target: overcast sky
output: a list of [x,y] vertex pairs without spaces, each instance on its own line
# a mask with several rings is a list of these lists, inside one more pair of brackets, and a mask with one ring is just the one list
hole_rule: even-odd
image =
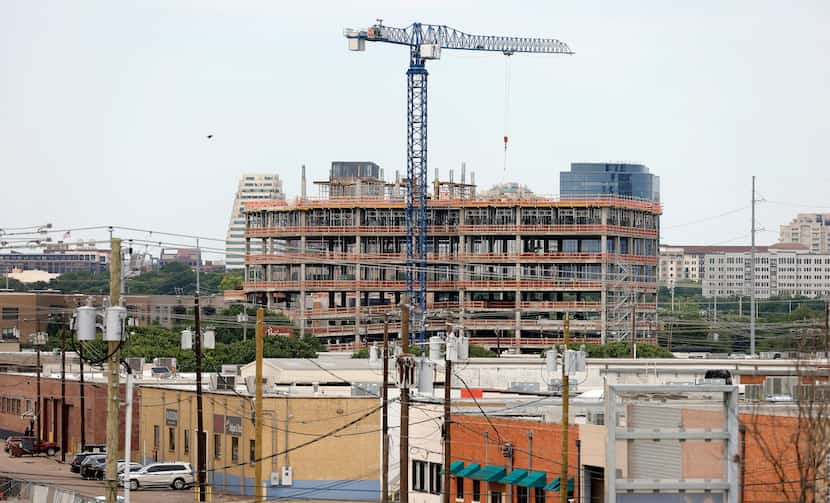
[[[500,54],[443,52],[441,60],[429,63],[429,169],[446,173],[465,160],[483,189],[503,180],[524,183],[537,193],[558,194],[558,173],[575,161],[626,161],[644,163],[661,178],[664,208],[662,242],[676,244],[749,243],[750,176],[757,175],[759,195],[769,200],[758,207],[759,244],[776,241],[778,228],[800,211],[830,211],[830,91],[830,4],[826,1],[519,1],[303,1],[60,1],[0,0],[0,228],[52,222],[56,227],[119,225],[224,237],[238,177],[244,172],[278,172],[289,196],[299,193],[299,165],[307,164],[310,179],[324,179],[331,160],[375,160],[389,176],[405,167],[405,48],[369,43],[365,53],[347,52],[343,27],[365,28],[381,17],[386,25],[405,26],[414,21],[452,26],[468,33],[552,37],[567,42],[576,53],[572,56],[514,55],[511,60],[508,169],[503,171],[505,57]],[[690,223],[740,208],[745,209],[699,223]]]

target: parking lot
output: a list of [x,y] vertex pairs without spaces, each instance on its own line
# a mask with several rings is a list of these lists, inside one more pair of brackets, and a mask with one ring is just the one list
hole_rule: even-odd
[[[9,478],[37,482],[47,485],[58,486],[89,497],[101,496],[105,494],[104,481],[84,480],[77,474],[70,472],[69,464],[72,456],[67,456],[67,464],[60,463],[60,455],[50,458],[45,456],[25,457],[15,458],[0,450],[0,474]],[[195,500],[193,490],[174,491],[170,489],[147,489],[131,492],[131,501],[138,503],[157,503],[162,493],[165,502],[191,502]],[[224,501],[239,500],[239,497],[224,498],[220,495],[214,495],[213,501]],[[123,494],[123,489],[119,489],[119,494]]]

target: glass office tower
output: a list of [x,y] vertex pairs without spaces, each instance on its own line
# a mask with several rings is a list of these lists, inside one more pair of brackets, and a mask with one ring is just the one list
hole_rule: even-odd
[[609,163],[572,163],[570,172],[560,172],[560,194],[562,198],[604,195],[616,195],[634,197],[647,200],[660,201],[659,176],[651,174],[646,166],[637,164]]

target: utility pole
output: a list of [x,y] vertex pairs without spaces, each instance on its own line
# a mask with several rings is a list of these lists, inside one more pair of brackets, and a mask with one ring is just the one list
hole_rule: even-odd
[[[636,326],[637,304],[637,295],[636,290],[633,294],[632,311],[632,320],[631,343],[631,357],[636,359]],[[566,313],[566,325],[568,322],[568,318]]]
[[38,332],[35,336],[37,341],[36,348],[36,384],[37,404],[35,409],[36,429],[35,436],[37,445],[41,444],[41,408],[42,410],[41,401],[42,401],[41,394],[41,351],[40,336]]
[[195,323],[194,346],[195,355],[196,373],[197,431],[197,481],[199,489],[198,501],[202,502],[206,501],[206,440],[204,431],[203,416],[202,381],[202,356],[199,294],[198,271],[197,273],[197,285],[194,300],[195,315],[194,319]]
[[830,358],[830,354],[828,354],[829,349],[827,344],[830,344],[830,300],[825,300],[825,322],[824,329],[825,327],[824,336],[824,345],[825,359]]
[[61,438],[60,442],[61,448],[61,462],[65,463],[66,459],[67,441],[67,427],[68,423],[66,413],[68,408],[66,404],[66,358],[65,360],[66,342],[65,331],[61,327]]
[[[125,399],[126,403],[125,418],[125,447],[124,481],[130,481],[130,474],[132,458],[132,425],[133,403],[133,377],[131,368],[127,366]],[[124,484],[124,503],[130,503],[130,484],[128,482]]]
[[397,362],[401,386],[400,397],[401,412],[400,421],[400,476],[399,503],[409,503],[408,493],[409,483],[409,382],[411,368],[414,362],[412,355],[408,353],[409,339],[409,296],[405,295],[401,307],[401,338],[402,352]]
[[387,312],[384,316],[383,349],[383,374],[382,397],[382,470],[381,497],[381,503],[387,503],[388,499],[389,458],[388,418],[388,414],[389,354],[389,316]]
[[568,436],[569,414],[569,378],[567,364],[567,350],[570,336],[569,321],[568,313],[565,313],[563,336],[564,348],[562,352],[563,357],[562,374],[562,437],[560,487],[560,503],[568,503]]
[[[117,497],[117,461],[119,454],[119,400],[120,340],[107,340],[109,359],[107,363],[108,379],[107,422],[106,439],[107,451],[105,471],[106,487],[106,503],[116,503]],[[110,307],[119,306],[121,290],[121,242],[120,238],[111,238],[110,274]]]
[[755,177],[753,174],[752,181],[751,216],[751,238],[750,261],[750,355],[755,355],[756,351],[755,316],[756,318],[755,289],[755,235],[756,231],[755,218],[755,205],[756,201],[755,192]]
[[257,311],[256,326],[256,353],[255,374],[256,378],[255,395],[255,443],[254,447],[255,455],[255,482],[254,495],[256,503],[264,500],[263,487],[263,394],[262,384],[263,376],[263,362],[264,310],[261,306]]
[[452,361],[449,357],[448,345],[445,352],[444,402],[444,423],[443,428],[444,432],[444,464],[443,503],[450,503],[450,492],[451,476],[450,472],[451,458],[451,390]]
[[79,380],[79,396],[80,418],[80,433],[81,451],[86,444],[85,427],[85,397],[84,368],[83,347],[83,343],[78,342],[79,354],[79,369],[80,373]]

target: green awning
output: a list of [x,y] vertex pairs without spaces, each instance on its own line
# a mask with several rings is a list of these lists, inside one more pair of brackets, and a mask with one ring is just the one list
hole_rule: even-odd
[[505,468],[500,466],[492,465],[488,465],[469,476],[469,478],[479,480],[490,482],[498,482],[505,473]]
[[[546,490],[556,492],[560,492],[560,478],[562,477],[558,477],[550,482],[545,488]],[[569,494],[573,493],[574,487],[574,479],[569,477],[567,487]]]
[[455,475],[458,477],[469,477],[480,469],[480,465],[476,463],[471,463],[458,471]]
[[[450,474],[453,475],[457,475],[459,471],[463,469],[464,465],[464,461],[453,461],[450,465]],[[441,470],[442,475],[443,474],[445,470]]]
[[546,472],[538,471],[531,472],[525,477],[517,482],[516,481],[516,485],[527,487],[541,488],[545,487],[546,477]]
[[520,480],[524,478],[527,474],[527,470],[518,469],[514,469],[508,474],[502,477],[498,482],[506,484],[512,484],[510,485],[516,484]]

